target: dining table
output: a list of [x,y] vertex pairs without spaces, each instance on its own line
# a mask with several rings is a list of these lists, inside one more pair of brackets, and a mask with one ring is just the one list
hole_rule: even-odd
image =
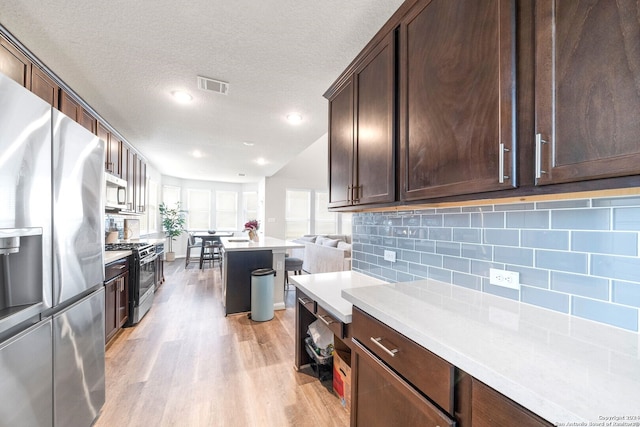
[[233,232],[218,231],[214,232],[204,231],[190,231],[190,235],[191,233],[195,239],[200,239],[202,247],[200,256],[199,267],[201,270],[203,267],[205,250],[205,246],[210,242],[220,242],[220,238],[227,238],[233,236]]

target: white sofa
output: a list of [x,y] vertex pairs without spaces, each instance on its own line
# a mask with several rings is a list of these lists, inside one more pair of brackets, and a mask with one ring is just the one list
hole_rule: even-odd
[[303,259],[303,270],[308,273],[320,273],[351,270],[351,241],[350,236],[344,235],[327,235],[321,236],[311,235],[307,235],[292,241],[297,243],[301,243],[305,245],[304,249],[298,248],[291,250],[291,256]]

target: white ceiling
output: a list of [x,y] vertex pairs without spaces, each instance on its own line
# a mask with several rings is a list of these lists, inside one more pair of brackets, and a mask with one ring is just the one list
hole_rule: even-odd
[[[0,23],[72,88],[163,174],[183,178],[235,182],[252,182],[273,174],[327,131],[327,101],[321,96],[400,5],[403,0],[323,0],[319,1],[281,0],[240,0],[223,2],[219,0],[117,0],[88,2],[44,0],[38,1],[0,0]],[[228,82],[230,87],[228,96],[197,90],[197,74]],[[176,104],[169,93],[179,89],[188,91],[195,99],[187,105]],[[285,117],[292,110],[303,114],[303,122],[296,126],[288,124]],[[190,154],[196,149],[204,156],[198,160]],[[261,156],[267,163],[261,166],[255,162]],[[245,146],[244,142],[254,143],[253,147]]]

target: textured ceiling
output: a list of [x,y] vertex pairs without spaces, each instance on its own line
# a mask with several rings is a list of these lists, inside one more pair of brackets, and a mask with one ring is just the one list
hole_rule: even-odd
[[[38,1],[0,0],[0,23],[72,88],[163,174],[182,178],[237,182],[251,182],[273,174],[327,131],[327,103],[322,94],[401,4],[401,0],[300,1],[286,0],[239,1],[121,0],[81,2],[44,0]],[[198,90],[196,83],[197,74],[231,83],[226,96]],[[187,105],[176,104],[169,93],[180,89],[188,91],[195,99]],[[288,124],[285,117],[291,110],[303,114],[303,122],[295,127]],[[196,149],[204,156],[198,160],[190,154]],[[266,160],[265,166],[255,163],[260,156]],[[253,147],[245,146],[244,142],[254,143]]]

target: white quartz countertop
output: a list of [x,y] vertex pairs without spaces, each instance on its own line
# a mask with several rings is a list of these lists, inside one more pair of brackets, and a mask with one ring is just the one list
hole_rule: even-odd
[[259,242],[254,242],[243,236],[224,238],[220,239],[225,251],[243,251],[266,250],[280,249],[284,250],[294,248],[304,247],[304,245],[295,243],[288,241],[271,237],[260,237]]
[[104,263],[105,265],[115,261],[129,256],[133,254],[131,250],[124,250],[122,251],[105,251],[104,254]]
[[457,286],[429,280],[345,289],[341,294],[351,303],[463,370],[515,401],[553,423],[585,423],[573,425],[603,425],[619,416],[618,421],[640,422],[640,334],[627,331]]
[[308,296],[316,301],[321,307],[327,311],[334,317],[344,323],[351,323],[352,319],[352,304],[343,298],[341,294],[342,290],[366,286],[379,285],[387,282],[360,273],[348,270],[350,271],[335,272],[303,275],[289,275],[289,279],[298,288]]

